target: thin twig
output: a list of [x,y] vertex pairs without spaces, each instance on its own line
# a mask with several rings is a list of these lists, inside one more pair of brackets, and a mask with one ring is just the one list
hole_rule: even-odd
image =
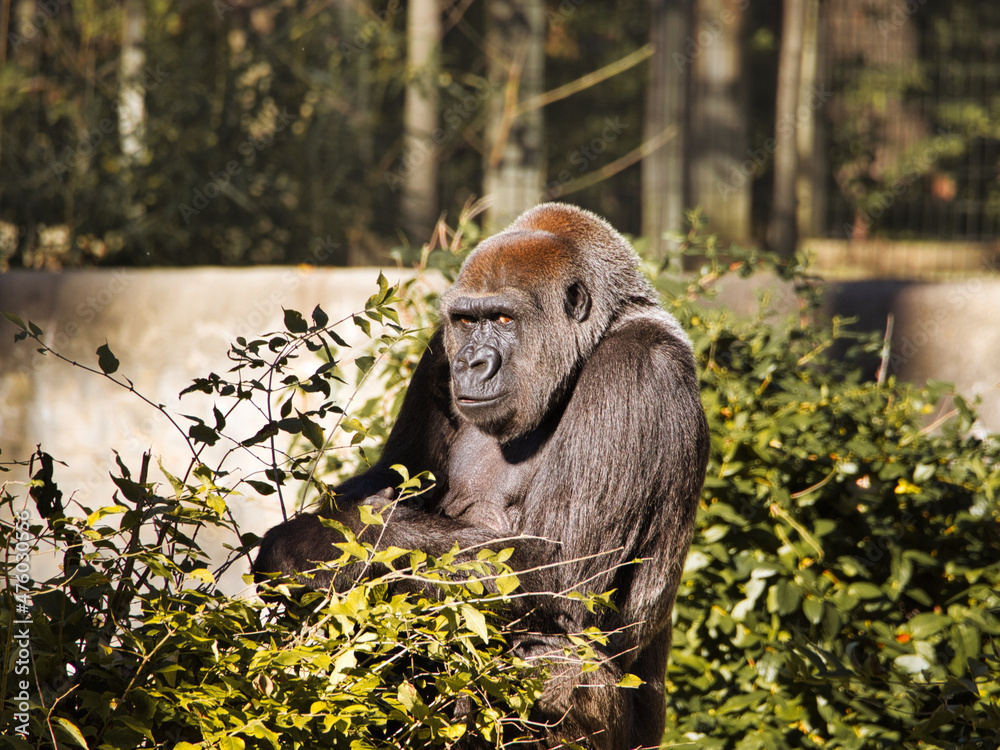
[[604,180],[633,165],[658,149],[678,135],[678,129],[676,125],[669,125],[658,134],[623,156],[586,176],[572,181],[560,186],[558,190],[558,197],[587,188]]
[[887,378],[889,367],[889,361],[891,349],[891,341],[894,324],[894,315],[890,312],[887,316],[886,327],[881,355],[881,360],[877,375],[877,385],[883,385]]
[[575,94],[612,77],[640,63],[652,56],[655,52],[653,45],[647,44],[632,53],[599,69],[550,91],[529,98],[519,104],[516,111],[515,116],[537,109]]

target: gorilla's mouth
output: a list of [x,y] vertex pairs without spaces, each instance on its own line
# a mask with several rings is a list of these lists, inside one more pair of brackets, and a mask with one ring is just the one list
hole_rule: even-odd
[[501,394],[496,396],[482,397],[462,396],[464,395],[456,396],[456,401],[460,406],[473,408],[487,406],[497,403],[503,399],[506,394]]

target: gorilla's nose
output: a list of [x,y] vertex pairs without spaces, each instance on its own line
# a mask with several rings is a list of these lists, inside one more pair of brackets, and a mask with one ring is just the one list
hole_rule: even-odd
[[470,344],[461,349],[456,358],[456,374],[465,379],[482,383],[493,377],[500,368],[501,360],[500,352],[492,346],[483,345],[475,346]]

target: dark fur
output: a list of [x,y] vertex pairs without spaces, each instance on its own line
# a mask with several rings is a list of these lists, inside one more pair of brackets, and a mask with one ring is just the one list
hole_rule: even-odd
[[[690,538],[707,460],[708,436],[690,343],[637,268],[638,261],[630,245],[602,219],[572,206],[548,203],[526,213],[508,229],[482,243],[468,258],[455,285],[441,298],[441,326],[417,368],[397,422],[375,467],[338,487],[337,509],[321,512],[361,533],[356,503],[388,503],[386,491],[401,479],[389,466],[403,463],[411,473],[430,470],[438,484],[423,508],[395,507],[380,544],[422,549],[432,554],[520,535],[536,538],[495,544],[516,547],[510,564],[521,571],[554,561],[563,563],[522,577],[522,585],[530,591],[613,591],[617,610],[593,613],[566,599],[539,596],[530,620],[534,632],[515,645],[526,659],[561,653],[567,635],[591,626],[613,632],[602,669],[582,675],[572,661],[556,669],[534,717],[554,724],[546,744],[584,738],[589,747],[619,750],[659,745],[665,721],[664,676],[671,635],[671,612]],[[292,573],[338,556],[338,534],[322,526],[315,515],[302,515],[267,532],[254,569]],[[615,687],[626,671],[646,681],[638,690]]]

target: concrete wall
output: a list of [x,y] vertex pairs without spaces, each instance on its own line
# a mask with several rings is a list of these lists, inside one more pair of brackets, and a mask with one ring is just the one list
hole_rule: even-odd
[[[46,345],[83,364],[97,368],[96,348],[107,342],[121,363],[117,374],[133,380],[136,390],[175,415],[194,414],[211,422],[212,398],[202,394],[177,397],[196,377],[225,373],[232,365],[225,355],[237,336],[253,337],[282,329],[282,308],[296,309],[307,316],[318,303],[334,322],[364,308],[365,300],[377,291],[378,269],[241,268],[237,269],[202,268],[186,270],[86,270],[55,273],[11,272],[0,274],[0,311],[14,313],[42,328]],[[16,327],[0,318],[0,461],[27,460],[37,444],[67,466],[56,466],[55,479],[66,495],[92,508],[110,505],[115,488],[108,475],[115,466],[113,448],[136,473],[143,451],[151,449],[171,474],[180,475],[192,458],[182,437],[161,414],[132,394],[100,377],[38,353],[30,341],[13,343]],[[231,506],[244,531],[262,533],[282,519],[275,495],[265,498],[249,496]],[[242,409],[242,416],[228,421],[227,434],[250,437],[263,423],[262,418]],[[225,468],[238,473],[262,468],[249,456],[234,455]],[[364,340],[350,323],[337,329],[352,344]],[[27,479],[25,468],[0,475],[0,482]],[[221,456],[221,443],[205,457],[209,466]],[[239,570],[230,575],[229,589],[240,589]],[[151,479],[166,482],[153,461]],[[405,274],[387,268],[390,284]],[[27,495],[23,488],[10,486],[16,495]],[[35,563],[44,569],[47,562],[36,555]],[[185,429],[192,423],[179,417]]]
[[953,382],[966,397],[982,396],[982,403],[979,409],[982,430],[1000,434],[1000,280],[995,276],[973,276],[959,280],[929,283],[892,280],[840,282],[830,284],[826,302],[828,309],[841,315],[859,318],[857,327],[883,332],[890,312],[894,321],[891,340],[890,371],[905,380],[921,384],[931,379]]
[[[134,381],[136,390],[177,414],[211,415],[212,400],[201,394],[178,401],[178,393],[196,377],[229,369],[226,351],[238,335],[250,336],[281,329],[282,306],[308,313],[319,303],[334,321],[360,309],[376,289],[377,269],[205,268],[185,270],[96,270],[53,273],[15,272],[0,274],[0,311],[13,312],[43,328],[46,344],[80,362],[96,367],[96,349],[106,341],[121,361],[119,373]],[[116,448],[128,465],[137,470],[142,452],[151,448],[169,470],[182,471],[191,457],[183,441],[163,417],[133,395],[101,378],[37,354],[29,343],[12,344],[15,327],[0,319],[0,460],[27,459],[37,443],[68,466],[56,468],[56,478],[64,492],[74,491],[76,500],[92,507],[109,504],[114,490],[109,478]],[[1000,393],[997,389],[1000,345],[1000,279],[972,277],[962,281],[932,284],[900,282],[841,282],[830,285],[829,311],[861,318],[860,326],[882,331],[889,311],[895,315],[892,368],[903,378],[922,381],[928,377],[955,381],[966,394],[985,393],[984,425],[994,432],[1000,431]],[[790,288],[761,276],[745,282],[727,282],[719,299],[736,310],[751,311],[763,286],[772,286],[781,305],[794,310]],[[246,497],[234,510],[245,530],[261,533],[281,519],[274,498]],[[251,420],[229,424],[230,434],[251,435],[261,424]],[[0,476],[0,481],[26,478],[22,471]],[[237,457],[229,468],[237,471],[260,466],[244,466]],[[401,278],[398,271],[385,272],[391,283]]]

